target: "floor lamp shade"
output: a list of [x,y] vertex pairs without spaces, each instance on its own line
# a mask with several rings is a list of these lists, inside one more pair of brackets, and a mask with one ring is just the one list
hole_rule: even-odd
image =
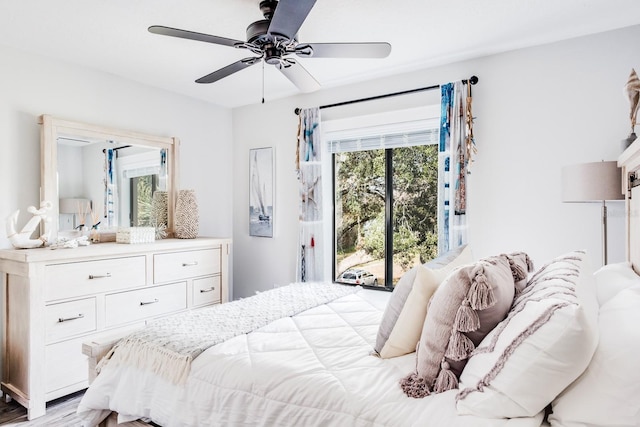
[[598,202],[602,203],[602,226],[603,264],[607,265],[607,209],[605,201],[610,200],[620,200],[624,199],[622,186],[622,179],[621,170],[617,165],[617,161],[602,161],[597,162],[578,164],[563,167],[562,172],[562,198],[563,202]]
[[617,167],[617,161],[602,161],[597,162],[578,164],[565,166],[562,171],[562,198],[563,202],[600,202],[608,200],[620,200],[624,199],[622,187],[621,173],[621,169]]

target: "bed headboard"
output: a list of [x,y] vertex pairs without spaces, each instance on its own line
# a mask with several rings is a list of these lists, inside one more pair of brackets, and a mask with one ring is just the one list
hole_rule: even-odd
[[636,139],[618,158],[618,166],[622,168],[622,185],[625,196],[626,226],[626,259],[631,262],[635,271],[640,274],[640,139]]

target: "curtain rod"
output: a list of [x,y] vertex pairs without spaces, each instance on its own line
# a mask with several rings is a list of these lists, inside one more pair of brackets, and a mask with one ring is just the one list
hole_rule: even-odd
[[[390,97],[424,91],[436,89],[440,88],[440,85],[433,85],[431,86],[424,87],[408,90],[380,95],[364,98],[341,102],[332,104],[324,105],[320,106],[319,109],[331,108],[341,106],[362,102],[380,99]],[[474,75],[467,80],[462,80],[462,83],[465,84],[469,83],[474,86],[479,81],[478,77]],[[295,108],[294,112],[297,116],[301,112],[301,108]]]
[[[111,149],[117,152],[117,150],[118,150],[131,147],[131,145],[123,145],[125,146],[121,146],[113,148]],[[102,152],[105,153],[107,149],[103,149]]]

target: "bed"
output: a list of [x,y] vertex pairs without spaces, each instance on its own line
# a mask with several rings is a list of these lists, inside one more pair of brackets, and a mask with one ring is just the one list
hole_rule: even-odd
[[[352,426],[423,425],[424,418],[433,420],[433,425],[488,426],[516,426],[523,427],[540,425],[541,416],[530,420],[504,420],[498,423],[472,417],[455,417],[455,392],[439,394],[427,402],[406,397],[397,385],[398,379],[412,370],[415,364],[412,355],[386,360],[369,355],[389,293],[362,289],[355,293],[288,318],[280,319],[250,334],[238,336],[211,348],[194,360],[189,378],[183,388],[155,376],[150,376],[133,368],[102,371],[85,396],[82,407],[99,406],[101,400],[120,412],[121,420],[125,421],[144,416],[161,425],[347,425]],[[92,424],[99,420],[87,418]],[[459,419],[456,423],[449,422],[453,418]]]
[[[640,287],[637,215],[628,215],[628,261],[603,267],[594,272],[587,253],[572,251],[534,267],[524,252],[470,261],[461,255],[466,248],[405,275],[393,293],[355,288],[343,289],[290,311],[260,316],[261,322],[250,322],[251,332],[239,329],[195,351],[186,371],[160,364],[128,363],[114,357],[127,346],[115,347],[81,401],[78,412],[86,425],[96,425],[110,416],[123,423],[141,419],[163,426],[476,426],[517,427],[640,426],[640,371],[636,358],[640,348]],[[640,142],[634,143],[619,159],[625,177],[640,168]],[[640,194],[627,198],[627,212],[637,212]],[[309,284],[294,284],[272,292],[289,292]],[[637,192],[625,178],[623,185],[628,195]],[[432,332],[444,347],[434,349]],[[327,289],[341,285],[312,284]],[[445,313],[437,310],[453,301]],[[423,283],[437,283],[433,290]],[[491,285],[499,282],[508,283],[505,287]]]

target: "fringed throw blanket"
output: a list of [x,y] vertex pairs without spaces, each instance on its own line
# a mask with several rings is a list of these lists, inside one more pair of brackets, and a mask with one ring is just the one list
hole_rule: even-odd
[[274,320],[295,315],[301,312],[355,292],[361,288],[330,283],[295,283],[290,285],[266,291],[250,297],[223,304],[181,313],[154,321],[144,328],[129,335],[116,344],[98,365],[98,370],[107,364],[125,364],[141,368],[162,376],[173,383],[182,384],[187,378],[193,359],[212,346],[239,335],[248,333],[266,325]]

